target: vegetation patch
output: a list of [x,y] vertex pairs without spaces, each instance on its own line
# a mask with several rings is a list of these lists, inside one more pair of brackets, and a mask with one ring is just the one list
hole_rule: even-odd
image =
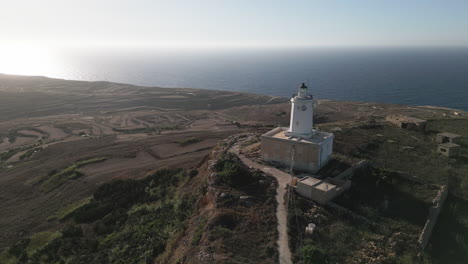
[[[210,192],[217,193],[215,214],[210,217],[204,231],[203,238],[198,245],[201,249],[208,248],[213,252],[225,258],[225,263],[276,263],[278,255],[276,248],[277,230],[275,211],[277,205],[275,197],[277,184],[274,178],[250,169],[235,155],[227,153],[221,155],[214,164],[213,168],[215,171],[210,182]],[[201,226],[196,233],[201,232]]]
[[66,133],[69,134],[73,134],[73,130],[82,129],[92,129],[92,126],[86,124],[80,123],[61,123],[59,124],[55,124],[54,126],[62,130]]
[[200,221],[199,225],[198,225],[194,235],[191,243],[193,247],[194,246],[197,246],[199,243],[205,230],[206,225],[207,223],[207,219],[205,218],[203,218],[202,221]]
[[42,183],[42,191],[48,192],[58,187],[67,181],[71,179],[75,179],[84,175],[78,171],[79,168],[90,164],[106,161],[108,157],[98,157],[100,158],[95,158],[84,160],[78,161],[74,164],[61,171],[54,174],[48,177],[49,178]]
[[34,154],[40,151],[42,151],[42,147],[39,147],[31,149],[24,153],[25,154],[20,155],[19,159],[22,160],[26,159],[30,157]]
[[196,143],[201,142],[201,139],[197,138],[189,138],[187,139],[186,139],[178,141],[177,142],[180,146],[184,147],[188,145]]
[[[32,148],[35,148],[39,145],[37,144],[33,145],[30,145],[16,148],[12,149],[11,149],[0,154],[0,161],[5,161],[9,159],[16,154],[23,151],[28,150]],[[38,147],[37,149],[39,149]]]
[[33,234],[30,238],[21,240],[9,248],[0,253],[0,263],[7,263],[11,264],[24,263],[31,263],[27,260],[39,251],[46,247],[50,242],[61,237],[61,232],[52,232],[46,231]]
[[59,232],[49,232],[45,231],[47,232],[42,232],[36,233],[30,237],[29,243],[26,249],[26,253],[30,256],[34,255],[37,251],[44,247],[49,243],[55,239],[59,238],[62,234]]
[[[463,263],[467,258],[468,246],[468,229],[467,220],[468,178],[462,176],[468,174],[468,139],[468,119],[446,119],[429,120],[425,132],[402,129],[390,125],[352,126],[335,132],[335,151],[340,153],[369,161],[377,169],[364,173],[360,171],[354,175],[352,188],[334,201],[347,210],[331,207],[322,207],[299,197],[295,198],[296,210],[290,208],[289,218],[291,245],[296,261],[300,259],[305,263],[416,263]],[[424,225],[432,202],[437,192],[437,185],[448,184],[450,193],[425,253],[418,259],[419,247],[417,241]],[[457,157],[448,158],[437,153],[436,134],[442,132],[456,133],[463,136],[461,154]],[[313,222],[317,226],[312,237],[304,236],[304,227]]]
[[429,253],[434,260],[433,263],[465,263],[468,258],[468,201],[459,197],[449,194],[445,203],[445,205],[439,216],[437,224],[432,234],[430,242],[431,245]]
[[47,220],[50,221],[57,220],[62,221],[67,219],[78,209],[87,204],[91,202],[92,197],[90,196],[71,204],[67,207],[63,208],[54,214],[50,216]]
[[[387,217],[382,217],[377,209],[373,207],[368,207],[365,215],[357,214],[337,208],[319,206],[304,198],[296,196],[289,207],[289,217],[288,221],[289,229],[290,245],[295,263],[401,263],[414,263],[420,250],[417,241],[422,227],[397,218]],[[317,226],[311,236],[305,235],[304,229],[309,223],[313,223]],[[410,261],[404,262],[408,257]]]
[[226,227],[219,225],[213,228],[210,233],[210,240],[224,239],[228,239],[232,236],[233,232],[232,230]]
[[446,132],[458,134],[464,136],[465,142],[467,142],[468,138],[468,129],[467,131],[468,123],[468,119],[435,119],[433,120],[429,120],[426,127],[426,131],[430,132],[431,133],[437,133]]
[[256,137],[252,137],[252,138],[241,143],[241,147],[243,148],[259,142],[260,142],[260,138]]
[[0,154],[0,161],[5,161],[7,160],[19,152],[23,151],[23,148],[14,148],[16,149],[11,149],[7,151]]
[[[437,190],[434,186],[413,181],[408,179],[396,172],[384,169],[364,168],[357,171],[353,178],[353,185],[348,191],[334,201],[340,207],[328,207],[320,206],[307,199],[294,195],[289,206],[289,232],[292,250],[297,263],[301,259],[303,263],[414,263],[418,257],[420,251],[418,239],[423,228],[433,199],[437,195]],[[304,229],[310,223],[314,223],[316,228],[312,236],[305,236]],[[427,261],[427,256],[422,257]]]
[[32,127],[22,127],[24,128],[19,128],[10,130],[7,136],[9,142],[12,143],[16,142],[16,138],[18,137],[22,137],[37,138],[37,136],[35,135],[33,135],[21,133],[18,131],[24,130],[28,130],[36,132],[42,135],[41,139],[45,139],[49,137],[49,134],[39,129]]
[[233,154],[227,154],[216,161],[215,168],[216,172],[217,171],[219,179],[225,184],[231,187],[240,187],[245,186],[260,179],[262,176],[255,172],[251,173],[247,167]]
[[[176,191],[183,183],[188,176],[186,172],[180,169],[163,169],[141,180],[115,180],[102,185],[98,188],[89,202],[83,204],[69,213],[70,221],[62,231],[60,236],[51,236],[44,245],[30,251],[28,246],[18,248],[19,255],[24,257],[22,263],[44,264],[49,263],[76,263],[82,264],[93,263],[97,264],[118,263],[152,263],[157,256],[164,252],[166,245],[172,236],[185,228],[187,219],[192,213],[196,197],[180,194]],[[89,225],[85,235],[81,227],[81,223]],[[23,254],[25,251],[32,254]],[[33,243],[32,237],[29,245]],[[6,257],[13,256],[9,253]]]
[[153,133],[157,132],[155,128],[146,127],[142,128],[126,129],[112,128],[113,131],[126,134],[130,134],[147,133]]
[[18,259],[14,256],[9,253],[8,250],[3,250],[5,251],[0,252],[0,263],[5,264],[16,264],[18,263]]
[[464,136],[465,141],[468,137],[468,133],[464,131],[460,128],[468,126],[468,120],[445,119],[429,121],[425,133],[403,129],[392,126],[386,126],[369,129],[349,128],[335,134],[336,151],[359,158],[367,159],[377,167],[384,168],[391,170],[404,172],[411,176],[415,176],[427,183],[440,185],[449,183],[449,191],[468,200],[468,178],[463,176],[468,174],[468,150],[466,146],[462,144],[461,153],[458,157],[448,158],[437,153],[437,144],[435,141],[436,133],[447,131],[460,134]]

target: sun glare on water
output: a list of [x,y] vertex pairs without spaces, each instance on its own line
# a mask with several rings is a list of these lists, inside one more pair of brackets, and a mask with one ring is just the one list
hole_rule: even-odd
[[54,53],[50,50],[43,48],[37,48],[14,46],[8,47],[0,47],[0,73],[8,74],[25,75],[55,76],[58,71],[57,59]]

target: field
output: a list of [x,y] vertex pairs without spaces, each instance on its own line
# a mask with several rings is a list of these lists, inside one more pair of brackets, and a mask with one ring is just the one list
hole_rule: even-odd
[[268,96],[203,90],[151,88],[103,82],[88,82],[68,81],[38,77],[28,77],[0,75],[0,210],[0,248],[4,248],[19,240],[44,231],[54,232],[62,226],[58,219],[61,211],[92,195],[98,186],[112,179],[142,178],[158,169],[166,167],[190,168],[196,165],[218,141],[232,134],[251,129],[251,125],[240,128],[229,115],[220,113],[221,109],[259,104],[275,106],[287,100]]

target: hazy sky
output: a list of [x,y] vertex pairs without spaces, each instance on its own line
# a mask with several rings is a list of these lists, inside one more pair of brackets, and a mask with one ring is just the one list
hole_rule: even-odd
[[259,45],[287,46],[291,45],[332,46],[365,45],[468,45],[468,0],[322,0],[285,0],[281,1],[267,0],[136,0],[0,0],[0,45],[73,45],[82,46],[105,45],[179,45],[183,46],[204,45],[240,45],[244,46]]

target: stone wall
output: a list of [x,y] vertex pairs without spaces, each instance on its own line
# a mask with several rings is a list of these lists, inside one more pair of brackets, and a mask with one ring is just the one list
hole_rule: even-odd
[[429,209],[429,215],[425,225],[421,234],[419,238],[418,242],[423,250],[424,250],[427,245],[429,241],[441,210],[442,210],[444,203],[448,194],[448,190],[447,186],[443,185],[445,186],[441,186],[440,190],[439,190],[437,195],[433,201],[433,205]]
[[347,169],[334,178],[337,179],[348,179],[352,178],[357,170],[363,168],[367,168],[370,166],[368,161],[362,160],[357,164]]

